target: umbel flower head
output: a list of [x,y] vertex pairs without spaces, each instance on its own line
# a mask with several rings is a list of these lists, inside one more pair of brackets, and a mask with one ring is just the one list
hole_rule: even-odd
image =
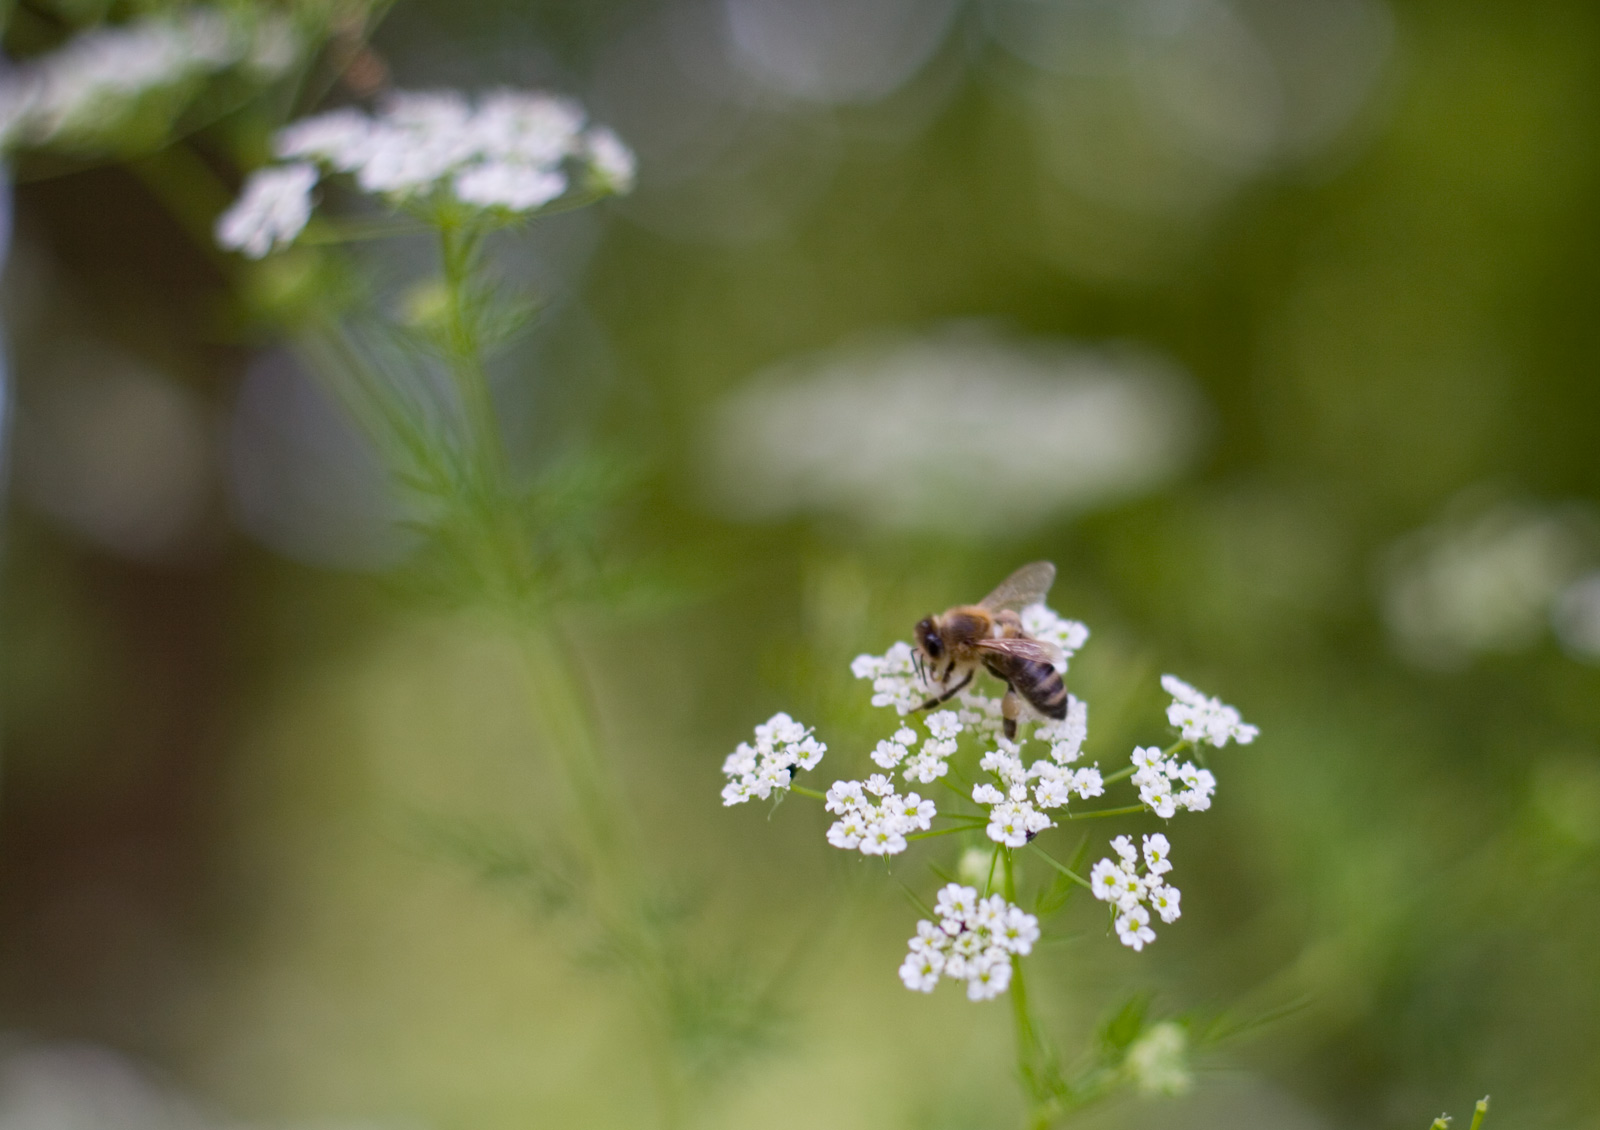
[[240,198],[218,221],[216,232],[220,245],[257,258],[294,241],[311,215],[311,190],[324,175],[349,174],[361,191],[380,196],[397,208],[443,203],[508,217],[532,213],[565,197],[625,193],[632,189],[635,167],[632,152],[608,128],[588,124],[582,107],[570,100],[536,92],[501,90],[484,95],[475,103],[457,91],[391,94],[374,114],[350,107],[300,120],[279,131],[274,140],[274,153],[291,164],[260,169],[247,182]]
[[1102,858],[1092,869],[1090,881],[1093,897],[1113,904],[1116,912],[1113,925],[1122,943],[1137,952],[1157,937],[1150,927],[1150,909],[1154,910],[1164,923],[1173,923],[1180,915],[1181,892],[1166,882],[1165,876],[1171,871],[1170,846],[1164,834],[1143,836],[1143,872],[1139,870],[1140,854],[1128,836],[1118,836],[1110,842],[1119,859]]
[[819,763],[828,748],[811,736],[811,731],[784,712],[771,717],[766,723],[755,727],[755,744],[742,742],[725,760],[722,772],[730,779],[722,791],[723,804],[727,806],[743,803],[755,797],[765,800],[775,791],[782,792],[790,788],[797,770],[811,770]]
[[[897,856],[915,840],[954,833],[969,837],[955,874],[967,883],[949,882],[937,896],[936,921],[920,921],[898,974],[909,990],[931,993],[942,977],[962,981],[971,1000],[991,999],[1007,991],[1019,961],[1041,936],[1036,917],[1013,903],[1016,853],[1030,845],[1070,879],[1087,884],[1096,898],[1109,904],[1111,926],[1121,943],[1139,952],[1156,939],[1155,920],[1171,925],[1181,916],[1181,891],[1169,882],[1171,845],[1163,833],[1112,838],[1113,856],[1100,859],[1085,880],[1034,840],[1062,819],[1147,813],[1169,820],[1179,811],[1208,810],[1218,782],[1195,747],[1190,761],[1177,755],[1187,747],[1253,742],[1258,730],[1243,721],[1238,711],[1168,674],[1161,684],[1174,699],[1166,715],[1182,736],[1170,748],[1136,747],[1131,768],[1103,777],[1098,765],[1081,763],[1088,734],[1088,704],[1069,693],[1064,718],[1039,718],[1025,703],[1014,737],[1004,735],[1002,700],[962,682],[957,690],[937,681],[909,643],[897,642],[882,655],[859,655],[850,666],[856,678],[871,683],[871,705],[896,711],[895,731],[861,752],[880,769],[863,779],[836,780],[825,794],[792,785],[793,772],[815,762],[799,752],[810,733],[783,714],[758,729],[756,746],[742,745],[723,767],[731,779],[722,794],[727,805],[789,789],[819,800],[835,818],[825,834],[830,846],[871,856]],[[1129,1061],[1129,1069],[1142,1089],[1170,1093],[1182,1087],[1182,1030],[1159,1028]],[[1088,629],[1038,603],[1020,612],[1023,632],[1061,648],[1060,671],[1088,639]],[[1138,791],[1139,805],[1060,813],[1072,802],[1095,798],[1126,777]],[[916,792],[898,793],[894,777],[919,785],[938,783],[978,808],[942,812]],[[1002,862],[1006,896],[990,893],[996,870]],[[1042,755],[1027,752],[1030,742],[1042,743]],[[978,847],[980,830],[994,846]]]
[[980,899],[976,888],[952,883],[941,889],[934,909],[940,921],[919,920],[916,933],[908,942],[909,952],[899,971],[903,983],[913,991],[932,992],[942,976],[966,983],[968,999],[975,1001],[991,999],[1006,991],[1012,978],[1011,955],[1027,955],[1041,934],[1037,919],[997,894]]
[[185,7],[79,33],[55,51],[30,59],[0,83],[0,153],[10,148],[49,147],[85,152],[112,151],[157,142],[210,78],[229,71],[248,81],[267,82],[289,70],[306,47],[288,19],[266,9],[239,5],[227,7]]

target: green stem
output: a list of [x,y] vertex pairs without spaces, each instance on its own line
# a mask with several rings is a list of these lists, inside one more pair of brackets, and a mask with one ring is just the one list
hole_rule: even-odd
[[826,794],[818,790],[813,789],[795,784],[790,784],[788,787],[790,791],[803,796],[819,800],[826,800]]
[[914,833],[905,837],[909,841],[918,840],[946,835],[955,833],[971,831],[973,826],[959,826]]
[[448,304],[446,342],[450,373],[460,399],[470,442],[479,454],[484,488],[493,496],[504,486],[507,469],[506,454],[479,343],[470,284],[476,267],[481,246],[480,233],[449,222],[440,227],[441,260]]
[[1147,806],[1140,802],[1140,804],[1111,809],[1077,813],[1069,813],[1060,818],[1067,821],[1119,816],[1147,811]]
[[1087,889],[1092,889],[1089,882],[1067,867],[1035,844],[1029,843],[1029,848],[1046,861],[1056,870],[1071,880]]
[[[1016,1042],[1017,1070],[1031,1101],[1029,1124],[1035,1130],[1042,1130],[1053,1122],[1053,1098],[1051,1082],[1056,1072],[1048,1051],[1039,1036],[1037,1025],[1030,1009],[1021,954],[1013,954],[1011,958],[1012,970],[1010,993]],[[1015,905],[1017,898],[1013,852],[1007,849],[997,852],[1003,862],[1003,893],[1007,901]]]
[[1102,781],[1102,785],[1110,785],[1131,777],[1136,770],[1136,766],[1130,765],[1110,775],[1103,776]]
[[668,957],[637,915],[644,902],[644,882],[636,864],[639,857],[618,814],[624,811],[622,791],[607,768],[594,720],[593,707],[563,641],[550,629],[528,627],[522,637],[531,700],[551,751],[567,782],[595,860],[595,901],[599,917],[637,958],[632,985],[646,1020],[647,1067],[655,1085],[661,1130],[678,1130],[684,1122],[684,1096],[668,1019],[673,980]]

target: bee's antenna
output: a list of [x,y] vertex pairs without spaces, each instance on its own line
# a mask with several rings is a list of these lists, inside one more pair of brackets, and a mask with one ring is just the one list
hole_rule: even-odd
[[927,680],[920,657],[920,653],[913,651],[913,664],[919,681],[925,686],[927,685]]

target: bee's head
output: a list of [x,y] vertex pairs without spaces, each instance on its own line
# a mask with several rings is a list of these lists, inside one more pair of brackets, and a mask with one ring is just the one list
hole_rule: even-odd
[[919,647],[930,660],[936,663],[944,656],[945,649],[943,641],[932,617],[928,617],[918,622],[915,628],[915,635]]

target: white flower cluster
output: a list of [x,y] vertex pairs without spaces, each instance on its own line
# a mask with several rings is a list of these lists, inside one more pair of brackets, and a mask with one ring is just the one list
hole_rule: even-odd
[[907,989],[931,993],[942,976],[966,982],[969,1000],[991,999],[1006,991],[1012,974],[1011,955],[1027,955],[1041,934],[1037,919],[997,894],[980,900],[976,888],[951,883],[940,891],[935,908],[940,922],[919,921],[916,935],[909,940],[909,953],[898,972]]
[[957,735],[964,729],[956,712],[945,710],[928,715],[925,721],[929,734],[915,754],[910,751],[918,736],[912,728],[903,725],[891,738],[879,742],[872,754],[873,760],[883,768],[892,770],[904,762],[903,777],[908,780],[928,785],[948,772],[948,758],[957,751]]
[[[1065,806],[1074,792],[1083,799],[1104,794],[1102,775],[1097,767],[1070,767],[1078,757],[1087,727],[1087,706],[1070,695],[1067,719],[1042,725],[1035,735],[1051,743],[1051,756],[1026,767],[1021,756],[1021,745],[996,736],[996,748],[985,753],[978,766],[995,776],[1003,788],[987,783],[974,786],[972,800],[990,808],[987,835],[996,842],[1012,848],[1024,846],[1033,836],[1055,824],[1043,811]],[[1030,796],[1029,781],[1034,782]]]
[[1079,622],[1062,618],[1043,603],[1025,607],[1020,614],[1023,630],[1032,637],[1055,645],[1061,649],[1062,659],[1057,665],[1058,671],[1065,672],[1071,658],[1088,640],[1090,633],[1086,625]]
[[928,693],[917,676],[912,645],[898,640],[883,656],[861,655],[852,660],[851,670],[855,678],[872,680],[873,693],[871,704],[876,707],[893,706],[902,717],[911,712],[927,698]]
[[1002,699],[987,696],[968,690],[958,694],[955,699],[959,705],[957,717],[964,727],[991,737],[1003,731]]
[[1136,769],[1131,780],[1139,789],[1140,800],[1164,820],[1172,818],[1177,810],[1204,811],[1209,809],[1217,781],[1209,770],[1195,766],[1192,762],[1179,763],[1175,757],[1169,758],[1158,747],[1136,747],[1130,758]]
[[[577,175],[582,186],[599,193],[625,193],[631,189],[635,171],[633,153],[607,127],[587,126],[584,111],[576,102],[540,93],[504,90],[485,95],[475,104],[460,92],[393,93],[375,115],[349,107],[295,122],[277,133],[274,146],[277,157],[301,164],[288,167],[351,174],[361,190],[401,202],[442,193],[470,207],[514,213],[532,212],[569,192]],[[222,245],[255,257],[294,241],[310,212],[310,186],[281,176],[283,169],[270,167],[253,174],[238,202],[218,221],[217,238]]]
[[1236,709],[1204,694],[1175,676],[1168,674],[1161,677],[1162,687],[1174,700],[1167,710],[1168,721],[1181,731],[1181,737],[1192,742],[1206,741],[1219,748],[1225,746],[1230,738],[1241,744],[1250,744],[1260,732],[1257,727],[1244,723],[1240,714]]
[[723,773],[731,779],[721,790],[724,806],[744,803],[755,797],[765,800],[775,791],[784,791],[789,788],[797,771],[813,769],[820,761],[828,747],[811,736],[811,731],[785,713],[777,713],[765,723],[755,727],[755,745],[743,742],[724,760]]
[[872,774],[867,781],[836,781],[826,794],[825,809],[841,817],[828,829],[827,838],[831,845],[844,850],[857,850],[866,855],[892,855],[906,851],[908,833],[930,830],[933,817],[937,814],[935,804],[913,792],[903,796],[896,793],[890,780],[882,774]]
[[1110,842],[1119,859],[1102,858],[1092,869],[1090,880],[1093,897],[1115,905],[1118,913],[1114,921],[1114,928],[1123,944],[1137,951],[1157,938],[1150,926],[1150,909],[1154,909],[1164,923],[1170,924],[1179,917],[1181,892],[1163,880],[1172,867],[1169,857],[1170,846],[1165,836],[1158,833],[1142,837],[1144,872],[1139,872],[1139,852],[1127,836],[1118,836]]
[[[119,127],[143,96],[237,67],[262,81],[287,71],[301,53],[302,45],[288,21],[274,14],[228,13],[208,8],[192,8],[83,32],[52,53],[29,62],[0,87],[0,150],[15,145],[115,146]],[[182,99],[168,111],[181,109]]]

